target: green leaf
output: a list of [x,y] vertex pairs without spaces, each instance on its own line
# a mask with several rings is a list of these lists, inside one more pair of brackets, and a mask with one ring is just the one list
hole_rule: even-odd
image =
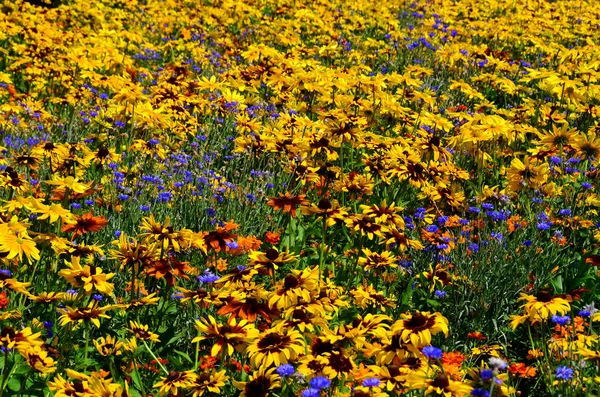
[[18,392],[21,386],[21,381],[15,377],[12,377],[7,383],[8,388],[13,391]]
[[179,355],[185,359],[189,362],[192,363],[194,362],[187,353],[177,350],[173,350],[175,353]]
[[139,372],[138,372],[137,368],[134,367],[134,369],[132,373],[131,372],[131,377],[135,386],[139,389],[137,390],[143,390],[143,387]]
[[427,299],[427,302],[431,307],[436,308],[440,306],[440,302],[432,299]]

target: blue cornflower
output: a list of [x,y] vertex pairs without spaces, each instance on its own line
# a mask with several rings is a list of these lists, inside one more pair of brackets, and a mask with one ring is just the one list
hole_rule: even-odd
[[523,245],[527,247],[531,246],[533,242],[531,241],[533,240],[528,239],[523,241]]
[[556,379],[563,380],[568,380],[572,378],[573,378],[574,370],[566,366],[559,366],[556,371]]
[[309,384],[311,388],[318,389],[329,388],[331,384],[331,381],[327,378],[322,376],[318,376],[310,380]]
[[148,205],[140,205],[139,208],[141,211],[148,211],[150,210],[150,206]]
[[423,347],[422,351],[423,355],[430,359],[441,359],[443,355],[443,350],[430,345],[428,346]]
[[589,317],[591,316],[591,312],[587,310],[581,310],[583,311],[579,311],[578,315],[582,317]]
[[468,211],[472,213],[480,213],[480,208],[476,207],[469,207]]
[[220,276],[213,274],[210,270],[206,269],[203,273],[203,274],[197,277],[198,281],[202,284],[211,284],[219,280]]
[[480,371],[480,375],[481,379],[485,381],[490,380],[493,378],[493,370],[491,369],[487,369],[487,368],[485,369],[481,369]]
[[438,231],[439,230],[438,226],[434,225],[429,225],[425,228],[427,232],[434,233]]
[[478,252],[479,250],[479,245],[476,243],[472,243],[468,246],[468,250],[474,253]]
[[436,290],[434,293],[436,297],[440,298],[441,299],[445,298],[447,294],[447,292],[442,290]]
[[89,206],[93,206],[94,204],[94,200],[89,199],[84,201],[85,205]]
[[572,216],[572,210],[570,209],[560,209],[558,213],[559,215],[564,217],[568,217]]
[[551,319],[556,324],[563,326],[569,323],[570,323],[571,319],[569,316],[565,316],[553,315]]
[[302,393],[302,397],[319,397],[320,395],[320,390],[318,389],[311,388],[304,390]]
[[100,294],[94,294],[91,296],[93,300],[97,301],[101,301],[103,300],[103,296]]
[[544,231],[550,229],[550,228],[552,225],[552,223],[550,222],[541,222],[536,225],[537,230],[538,229]]
[[371,378],[367,378],[363,380],[362,385],[362,386],[367,387],[377,387],[380,385],[381,381],[377,378],[373,378],[375,377]]
[[293,365],[289,364],[282,364],[277,368],[276,372],[282,377],[288,376],[292,375],[295,371]]
[[483,209],[488,210],[492,210],[494,209],[494,205],[491,203],[482,203],[481,206]]
[[490,396],[490,392],[488,390],[482,389],[473,389],[470,394],[474,397],[488,397]]
[[591,184],[587,182],[583,182],[581,185],[582,187],[586,189],[590,189],[592,188],[592,184]]
[[70,207],[74,209],[79,209],[81,208],[81,204],[77,203],[71,203]]

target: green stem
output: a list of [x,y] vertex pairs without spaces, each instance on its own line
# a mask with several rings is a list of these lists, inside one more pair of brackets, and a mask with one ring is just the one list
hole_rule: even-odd
[[143,344],[152,357],[157,363],[160,367],[165,373],[166,374],[170,373],[169,372],[162,364],[155,354],[154,354],[150,348],[147,344],[145,340],[142,340]]
[[26,385],[27,381],[31,375],[34,369],[35,368],[31,367],[27,374],[25,378],[22,382],[18,393],[18,397],[21,397]]
[[5,383],[7,379],[8,375],[10,371],[9,370],[8,362],[9,350],[6,346],[5,348],[4,365],[2,372],[2,380],[0,383],[0,397],[2,397],[5,389]]

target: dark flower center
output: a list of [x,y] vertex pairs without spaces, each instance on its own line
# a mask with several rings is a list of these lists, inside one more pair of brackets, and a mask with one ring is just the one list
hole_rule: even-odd
[[324,198],[320,200],[318,204],[318,208],[322,210],[328,210],[332,208],[332,204],[331,203],[327,198]]
[[443,389],[447,388],[450,385],[449,380],[447,376],[443,374],[438,374],[436,376],[431,384],[432,386]]
[[275,249],[271,248],[266,251],[265,255],[268,259],[272,261],[277,259],[279,256],[279,254]]

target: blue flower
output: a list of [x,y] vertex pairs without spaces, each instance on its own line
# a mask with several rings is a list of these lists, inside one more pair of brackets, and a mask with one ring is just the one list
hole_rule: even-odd
[[276,372],[282,377],[288,376],[292,375],[295,371],[293,365],[289,364],[282,364],[277,368]]
[[362,386],[367,387],[378,387],[380,384],[381,383],[379,379],[377,378],[367,378],[363,380],[362,385]]
[[490,380],[493,378],[493,370],[485,368],[480,370],[480,375],[481,379],[485,381]]
[[422,351],[423,355],[430,359],[441,359],[443,355],[443,350],[430,345],[428,346],[423,347]]
[[331,381],[327,378],[322,376],[318,376],[310,380],[309,385],[314,389],[318,389],[329,388],[331,384]]
[[488,397],[490,396],[490,392],[488,390],[482,389],[473,389],[470,394],[474,397]]
[[571,322],[571,318],[568,316],[563,316],[553,315],[551,319],[556,324],[563,326]]
[[556,371],[556,379],[563,380],[568,380],[572,378],[573,378],[574,370],[566,366],[559,366]]
[[320,395],[320,391],[319,389],[309,388],[311,389],[307,389],[302,392],[302,397],[319,397]]

